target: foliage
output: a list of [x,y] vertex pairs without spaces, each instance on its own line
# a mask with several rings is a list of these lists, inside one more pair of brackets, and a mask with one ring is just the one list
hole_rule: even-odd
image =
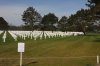
[[44,16],[41,23],[42,25],[42,30],[52,30],[52,31],[56,29],[56,26],[55,25],[58,21],[58,17],[54,16],[56,15],[52,13],[48,13],[50,14],[44,15]]
[[34,24],[37,22],[41,22],[42,18],[40,14],[32,7],[29,7],[23,12],[22,19],[25,23],[27,29],[28,28],[32,30],[34,29]]
[[58,25],[59,30],[64,31],[66,31],[67,27],[67,19],[69,19],[65,16],[61,16],[63,17],[59,20]]
[[88,4],[86,4],[87,6],[92,8],[93,7],[98,6],[96,5],[100,5],[100,0],[88,0]]
[[85,33],[87,28],[91,28],[89,27],[93,24],[94,20],[92,16],[91,11],[88,9],[82,9],[78,11],[77,10],[76,14],[70,16],[68,20],[69,28],[71,30],[76,31],[80,31],[84,32],[85,35]]
[[85,4],[89,7],[90,7],[91,10],[93,10],[93,13],[100,16],[100,0],[88,0],[88,4]]
[[8,24],[3,17],[0,17],[0,30],[4,30],[8,29]]

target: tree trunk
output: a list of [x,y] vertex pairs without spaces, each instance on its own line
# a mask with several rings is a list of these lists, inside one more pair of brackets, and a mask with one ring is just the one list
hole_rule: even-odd
[[84,27],[83,30],[84,35],[86,35],[86,31]]

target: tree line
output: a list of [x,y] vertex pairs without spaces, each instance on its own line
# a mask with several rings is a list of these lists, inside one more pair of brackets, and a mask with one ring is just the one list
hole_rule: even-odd
[[54,13],[49,13],[45,15],[42,17],[40,13],[35,10],[35,8],[31,7],[29,7],[24,11],[22,15],[22,19],[24,23],[24,25],[23,26],[15,27],[17,26],[12,26],[8,25],[8,24],[1,16],[0,19],[0,30],[5,29],[9,27],[9,29],[13,29],[11,28],[18,30],[41,30],[46,31],[44,30],[51,31],[80,31],[84,33],[85,35],[86,31],[100,31],[100,1],[98,0],[86,0],[88,1],[86,5],[90,8],[86,9],[82,9],[78,10],[75,14],[71,14],[69,17],[65,16],[62,16],[60,20]]

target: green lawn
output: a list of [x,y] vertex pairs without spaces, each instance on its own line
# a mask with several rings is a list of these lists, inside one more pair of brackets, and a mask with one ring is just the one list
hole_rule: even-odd
[[[25,44],[25,52],[23,54],[23,66],[95,66],[96,64],[96,57],[95,57],[98,53],[100,56],[100,34],[90,33],[86,36],[73,36],[61,38],[62,37],[53,38],[41,39],[43,40],[37,39],[38,40],[28,39],[28,37],[25,41],[20,38],[19,37],[17,42],[13,41],[15,40],[7,33],[7,38],[6,43],[3,43],[2,40],[3,32],[0,36],[0,66],[19,66],[19,53],[17,51],[17,46],[18,42],[25,42],[26,46]],[[85,57],[85,56],[89,56],[90,57]]]

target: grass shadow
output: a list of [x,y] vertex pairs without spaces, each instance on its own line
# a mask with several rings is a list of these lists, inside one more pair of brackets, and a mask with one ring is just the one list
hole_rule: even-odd
[[86,34],[88,35],[84,35],[87,36],[100,36],[97,34]]
[[34,61],[30,62],[26,64],[22,65],[23,66],[27,66],[31,64],[35,64],[39,62],[37,61]]
[[100,42],[100,38],[97,38],[93,41],[96,42]]

